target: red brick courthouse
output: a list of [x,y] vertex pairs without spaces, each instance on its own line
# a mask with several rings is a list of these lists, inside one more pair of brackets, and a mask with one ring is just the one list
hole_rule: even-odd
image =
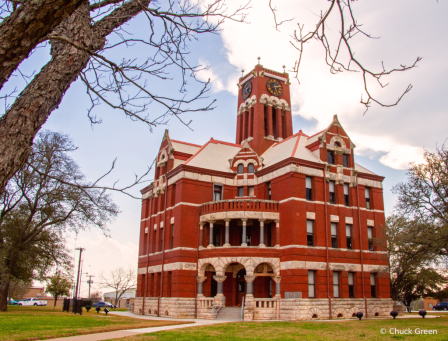
[[135,312],[141,314],[180,317],[212,318],[235,306],[244,306],[244,320],[262,320],[275,319],[290,320],[350,317],[359,310],[369,317],[388,315],[394,303],[390,298],[387,254],[372,243],[379,234],[378,226],[385,221],[382,184],[384,178],[354,163],[355,147],[336,116],[326,129],[310,137],[301,131],[293,135],[289,81],[289,76],[257,65],[254,70],[239,80],[236,144],[212,139],[202,146],[171,139],[166,130],[156,161],[155,181],[143,190],[138,269],[138,283]]

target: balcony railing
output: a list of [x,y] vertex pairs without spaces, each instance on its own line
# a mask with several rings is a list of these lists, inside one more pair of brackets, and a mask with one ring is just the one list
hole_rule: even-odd
[[201,215],[210,213],[228,211],[238,211],[240,210],[249,211],[278,212],[279,206],[279,202],[271,200],[249,199],[232,199],[230,200],[223,200],[205,203],[201,205]]

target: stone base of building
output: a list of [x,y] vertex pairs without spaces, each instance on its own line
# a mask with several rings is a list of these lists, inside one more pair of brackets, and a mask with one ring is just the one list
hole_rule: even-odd
[[[322,319],[330,319],[329,299],[302,299],[298,298],[290,299],[281,299],[277,298],[267,299],[252,298],[248,296],[244,309],[244,321],[261,320],[283,320],[288,321]],[[344,319],[351,318],[358,312],[363,312],[364,318],[383,317],[388,317],[394,306],[394,302],[390,299],[376,299],[372,298],[367,300],[367,314],[366,312],[364,299],[331,299],[331,318],[334,319],[340,318]],[[179,318],[195,318],[195,298],[160,298],[160,316]],[[212,319],[212,313],[214,302],[214,298],[198,297],[197,318]],[[158,302],[158,298],[145,298],[143,315],[148,315],[157,316]],[[142,314],[143,306],[143,298],[135,298],[134,305],[134,314]]]
[[[134,312],[135,314],[155,316],[160,316],[176,318],[195,318],[195,298],[160,298],[160,304],[159,306],[158,299],[153,297],[144,299],[144,306],[143,303],[143,298],[142,297],[134,299]],[[160,306],[160,315],[158,315],[158,307]]]

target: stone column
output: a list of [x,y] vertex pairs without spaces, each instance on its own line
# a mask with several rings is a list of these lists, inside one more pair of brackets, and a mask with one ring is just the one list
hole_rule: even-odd
[[283,138],[282,118],[282,109],[281,107],[277,107],[276,110],[276,122],[277,134],[277,138]]
[[232,219],[224,219],[225,223],[225,245],[224,243],[223,247],[229,247],[231,246],[229,242],[229,224],[231,220]]
[[217,280],[217,294],[218,296],[222,296],[223,294],[223,283],[227,277],[228,276],[213,276],[213,278],[216,282]]
[[247,218],[243,218],[242,221],[242,242],[241,246],[243,247],[247,247],[247,243],[246,228],[246,224],[248,219]]
[[208,278],[205,276],[196,276],[196,279],[198,283],[198,292],[197,296],[203,296],[203,282]]
[[214,221],[210,221],[209,224],[210,228],[209,237],[209,244],[207,248],[214,248],[213,241],[213,227]]
[[263,247],[263,248],[267,246],[264,243],[264,225],[265,219],[259,219],[260,225],[260,242],[259,247]]
[[268,137],[270,138],[274,138],[273,129],[273,113],[272,115],[273,108],[272,104],[268,104],[266,114],[267,112],[267,129]]
[[279,220],[275,220],[276,226],[276,245],[275,247],[279,248],[280,246],[280,235],[279,224]]
[[199,245],[199,249],[205,248],[203,247],[204,243],[204,233],[203,228],[205,224],[204,222],[200,222],[200,232]]
[[277,297],[281,297],[280,285],[281,277],[282,276],[276,276],[271,278],[275,281],[276,285],[276,291],[275,296]]
[[246,296],[250,295],[253,296],[254,288],[254,287],[253,283],[256,277],[257,276],[250,276],[246,275],[244,277],[246,281],[247,286],[246,291]]

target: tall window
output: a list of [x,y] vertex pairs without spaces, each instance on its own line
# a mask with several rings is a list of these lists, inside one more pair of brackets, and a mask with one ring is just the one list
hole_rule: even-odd
[[256,195],[254,193],[254,186],[249,186],[248,189],[248,195],[250,196],[252,196]]
[[169,248],[173,249],[174,245],[174,224],[171,224],[171,244],[170,246],[172,246]]
[[238,174],[243,174],[244,172],[244,166],[243,164],[239,164],[237,170]]
[[173,184],[172,187],[172,197],[171,197],[172,199],[171,206],[174,206],[176,202],[176,184]]
[[267,199],[270,200],[271,200],[271,182],[268,182],[267,185]]
[[346,225],[346,239],[347,249],[352,249],[352,225]]
[[163,228],[160,228],[160,246],[159,251],[162,251],[163,249],[163,230],[164,232]]
[[312,197],[312,177],[308,177],[307,175],[306,180],[306,200],[313,200]]
[[345,167],[349,167],[349,155],[347,154],[343,154],[342,156],[343,162],[343,166]]
[[248,165],[248,173],[254,173],[254,164],[250,163]]
[[376,298],[376,275],[375,273],[371,273],[370,275],[371,289],[371,296],[372,298]]
[[334,151],[328,151],[327,154],[328,160],[328,164],[336,165],[335,164],[335,155]]
[[213,201],[217,201],[222,200],[222,186],[220,185],[214,185],[213,196]]
[[366,209],[371,209],[370,191],[370,189],[371,188],[367,187],[365,189],[365,197],[366,205]]
[[339,290],[339,278],[340,273],[334,271],[333,274],[333,290],[334,298],[338,298],[340,297]]
[[349,293],[349,298],[353,298],[355,297],[354,286],[354,274],[353,272],[349,272],[348,275]]
[[343,185],[344,187],[344,202],[345,206],[350,206],[349,193],[349,184],[345,184]]
[[244,187],[238,187],[238,197],[243,197],[244,195]]
[[337,238],[337,224],[335,223],[331,223],[331,246],[332,248],[336,248],[338,247]]
[[310,246],[314,246],[314,221],[312,220],[307,220],[307,245]]
[[309,298],[315,298],[315,271],[311,270],[309,270],[308,273],[308,294]]
[[330,181],[329,184],[329,188],[330,204],[335,204],[335,197],[336,199],[335,190],[335,183],[334,181]]
[[368,243],[369,251],[373,251],[374,250],[373,241],[373,229],[372,227],[368,227],[367,229],[368,235]]
[[172,297],[172,271],[168,272],[168,278],[169,276],[168,280],[169,288],[168,287],[169,292],[168,293],[168,297]]

